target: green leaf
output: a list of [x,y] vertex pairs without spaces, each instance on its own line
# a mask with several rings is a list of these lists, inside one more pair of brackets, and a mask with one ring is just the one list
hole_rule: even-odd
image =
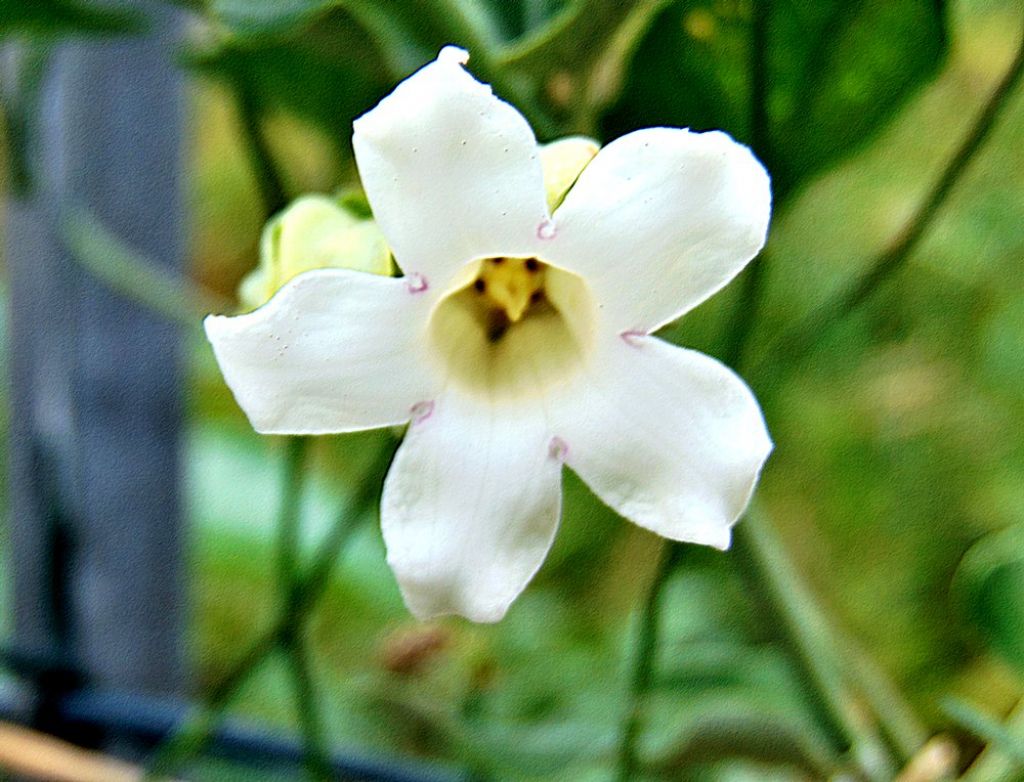
[[624,84],[627,64],[632,60],[637,46],[655,18],[670,0],[636,0],[626,3],[615,0],[577,0],[549,18],[546,23],[503,49],[496,59],[496,66],[508,70],[513,77],[529,85],[533,93],[543,95],[545,108],[561,121],[564,131],[594,135],[597,114],[617,98]]
[[278,0],[269,2],[257,0],[212,0],[209,5],[210,14],[234,33],[242,37],[257,36],[278,35],[292,31],[295,27],[309,22],[338,5],[338,0]]
[[61,35],[78,33],[97,34],[121,34],[137,32],[142,29],[142,19],[137,13],[123,9],[97,7],[93,4],[89,5],[71,0],[5,0],[0,6],[0,40],[16,35],[26,34],[36,36]]
[[[320,29],[330,18],[340,13],[356,24],[377,50],[377,56],[387,64],[391,80],[401,78],[430,59],[445,45],[451,43],[467,46],[478,46],[475,31],[486,37],[493,34],[491,16],[473,0],[406,0],[385,4],[369,0],[212,0],[209,11],[233,36],[245,39],[252,45]],[[347,57],[354,58],[355,52],[348,52]]]
[[986,536],[974,545],[965,556],[958,570],[954,583],[954,592],[960,599],[965,613],[979,629],[991,647],[1020,672],[1024,673],[1024,544],[1024,529],[1014,527]]
[[202,74],[221,80],[234,89],[242,88],[250,92],[261,116],[282,112],[301,118],[321,128],[344,156],[349,155],[352,119],[371,107],[389,83],[373,43],[362,29],[343,14],[335,12],[323,18],[313,27],[301,30],[299,34],[255,39],[226,37],[211,49],[190,53],[187,63]]
[[[771,170],[777,195],[790,192],[797,184],[862,146],[874,136],[920,86],[935,75],[947,51],[946,20],[941,0],[894,0],[886,2],[823,0],[768,3],[765,31],[766,138],[758,140],[758,151]],[[605,135],[610,138],[639,127],[662,124],[702,130],[720,128],[749,143],[752,139],[751,71],[757,61],[753,52],[753,5],[687,0],[673,4],[658,17],[640,46],[621,98],[604,122]]]
[[[343,153],[348,151],[352,119],[367,110],[399,80],[434,57],[445,44],[456,43],[482,53],[493,48],[493,19],[477,0],[405,0],[386,5],[370,0],[211,0],[209,11],[223,35],[212,48],[190,58],[196,68],[252,90],[261,116],[280,110],[313,122],[333,137]],[[487,59],[481,55],[479,66],[486,66]]]

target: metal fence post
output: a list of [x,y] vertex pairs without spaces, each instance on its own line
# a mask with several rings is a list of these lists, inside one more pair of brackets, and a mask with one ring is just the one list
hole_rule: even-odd
[[19,649],[53,655],[75,665],[87,684],[151,693],[174,693],[182,685],[184,608],[179,439],[181,412],[180,338],[174,326],[91,280],[60,245],[59,214],[64,205],[84,206],[129,245],[168,268],[180,269],[184,254],[182,179],[184,108],[183,76],[173,62],[181,20],[174,10],[132,2],[151,20],[145,33],[112,39],[77,40],[55,46],[36,115],[29,117],[31,189],[25,196],[8,198],[6,236],[11,302],[10,531],[14,595],[14,643]]

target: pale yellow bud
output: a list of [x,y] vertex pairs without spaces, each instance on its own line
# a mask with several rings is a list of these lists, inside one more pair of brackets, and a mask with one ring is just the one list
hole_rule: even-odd
[[335,198],[324,195],[307,195],[298,198],[266,224],[261,237],[259,266],[240,283],[239,298],[244,309],[249,310],[262,306],[286,283],[300,273],[320,268],[343,268],[383,275],[393,275],[394,269],[390,251],[375,221],[354,215]]
[[592,139],[580,136],[573,136],[560,139],[540,147],[540,153],[549,208],[553,210],[559,205],[582,171],[598,152],[599,144]]

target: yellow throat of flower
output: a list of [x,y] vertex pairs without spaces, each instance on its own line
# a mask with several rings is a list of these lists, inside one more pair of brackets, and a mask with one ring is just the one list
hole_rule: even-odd
[[523,259],[513,258],[492,258],[483,262],[478,276],[473,284],[473,288],[491,308],[503,314],[509,324],[519,322],[532,305],[543,301],[546,266],[534,258]]

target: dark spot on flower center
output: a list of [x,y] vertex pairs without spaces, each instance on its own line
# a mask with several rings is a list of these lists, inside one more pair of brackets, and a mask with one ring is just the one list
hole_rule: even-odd
[[488,340],[492,343],[498,342],[507,332],[511,323],[510,319],[504,311],[499,309],[493,309],[488,312],[487,335]]

